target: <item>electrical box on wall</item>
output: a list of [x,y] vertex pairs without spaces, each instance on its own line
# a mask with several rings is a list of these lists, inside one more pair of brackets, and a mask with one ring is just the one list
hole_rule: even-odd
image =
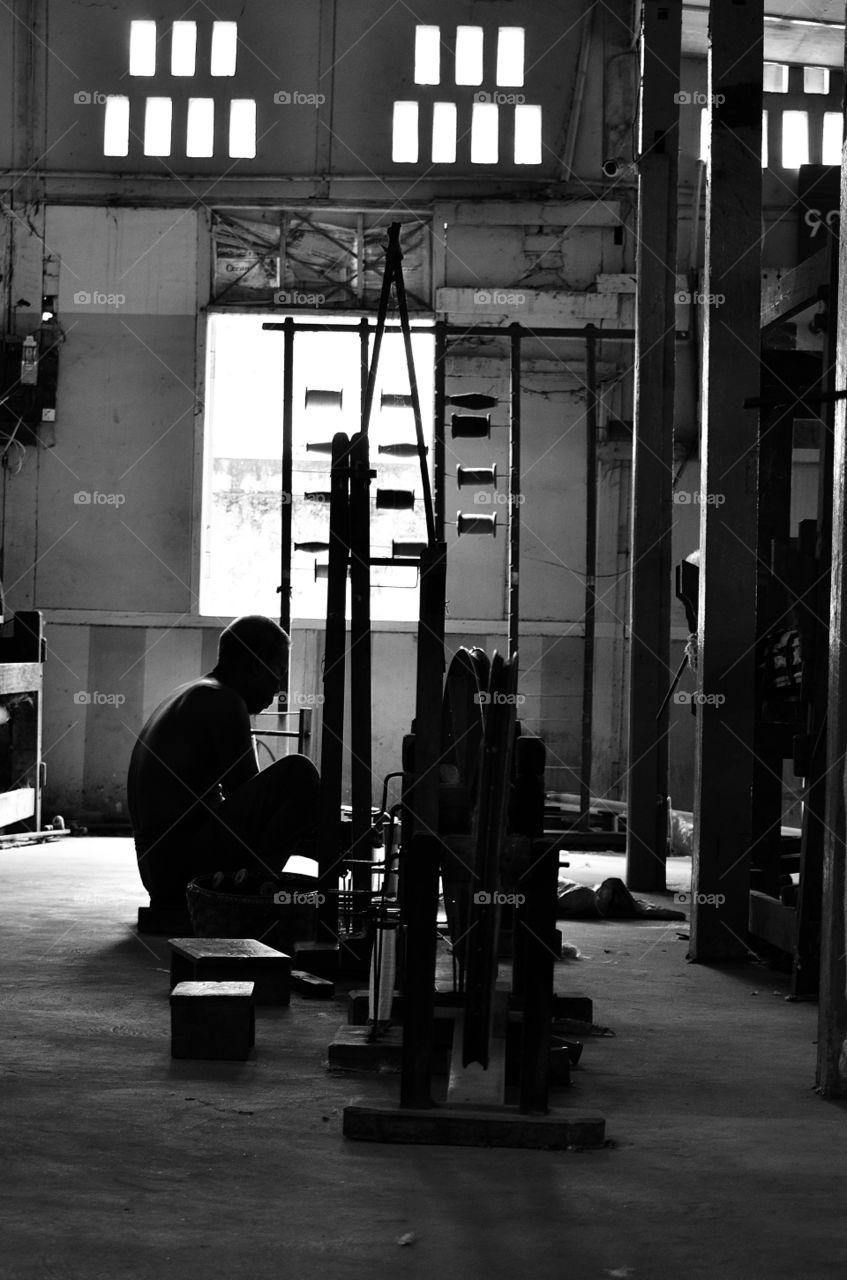
[[12,437],[24,445],[34,446],[37,442],[37,431],[41,422],[55,422],[60,332],[57,324],[47,323],[24,338],[14,335],[5,335],[0,338],[0,441]]

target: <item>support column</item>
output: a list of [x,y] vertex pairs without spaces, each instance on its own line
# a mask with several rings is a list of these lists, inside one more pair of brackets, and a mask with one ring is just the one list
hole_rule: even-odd
[[[834,415],[831,596],[829,644],[827,766],[828,772],[823,847],[823,874],[818,1054],[818,1085],[824,1097],[847,1097],[847,944],[845,925],[847,910],[847,886],[845,882],[845,758],[847,754],[847,628],[844,609],[847,604],[847,501],[844,484],[847,473],[847,400],[838,399]],[[837,316],[830,321],[837,324],[835,390],[843,395],[847,384],[847,235],[841,234],[839,248],[839,281]],[[842,151],[841,190],[841,217],[847,217],[847,142]]]
[[746,956],[755,746],[755,644],[756,640],[758,417],[743,401],[759,399],[761,379],[760,345],[761,133],[763,41],[763,0],[731,4],[714,0],[710,9],[709,91],[711,107],[705,234],[703,391],[700,488],[700,575],[698,613],[698,689],[690,956],[697,961],[743,960]]
[[633,890],[650,891],[664,888],[668,822],[667,779],[668,775],[667,714],[658,715],[673,674],[670,668],[671,540],[677,203],[678,101],[682,6],[644,0],[642,26],[642,69],[635,361],[636,394],[634,419],[630,601],[628,826],[627,849],[627,885]]

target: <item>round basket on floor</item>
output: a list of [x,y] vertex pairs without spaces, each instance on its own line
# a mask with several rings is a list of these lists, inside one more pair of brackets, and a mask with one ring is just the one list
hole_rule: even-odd
[[212,888],[213,873],[199,876],[188,884],[186,891],[187,905],[195,937],[252,938],[290,954],[296,942],[314,941],[316,934],[317,908],[314,898],[317,882],[313,877],[282,873],[278,878],[278,892],[288,900],[276,901],[270,896],[222,892]]

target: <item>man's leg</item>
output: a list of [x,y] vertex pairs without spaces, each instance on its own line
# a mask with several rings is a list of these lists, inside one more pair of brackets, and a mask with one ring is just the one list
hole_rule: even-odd
[[292,854],[305,851],[316,834],[320,793],[320,777],[315,765],[306,756],[292,755],[276,761],[235,791],[214,814],[214,838],[211,821],[206,827],[211,842],[219,847],[227,862],[221,869],[227,870],[231,861],[254,870],[277,874]]

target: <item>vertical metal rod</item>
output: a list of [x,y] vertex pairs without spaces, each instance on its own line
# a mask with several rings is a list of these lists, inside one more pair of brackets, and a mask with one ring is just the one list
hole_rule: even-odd
[[508,591],[508,637],[509,657],[514,657],[519,651],[520,601],[519,591],[520,567],[521,433],[521,332],[518,324],[510,327],[510,467],[508,516],[509,522]]
[[318,940],[326,942],[337,937],[338,903],[334,891],[337,887],[340,858],[340,812],[342,789],[345,670],[347,570],[349,554],[349,439],[344,433],[336,433],[332,443],[329,566],[327,584],[327,609],[323,679],[324,689],[321,749],[321,806],[318,837],[319,888],[324,897],[318,908]]
[[370,476],[368,438],[363,431],[352,438],[350,454],[350,562],[351,596],[350,663],[350,734],[351,756],[352,843],[351,856],[355,859],[371,858],[372,854],[370,835],[372,820],[372,688],[370,590]]
[[[290,633],[291,619],[292,486],[293,426],[293,379],[294,323],[293,318],[287,317],[283,333],[283,416],[281,478],[281,540],[280,563],[280,604],[279,617],[280,625],[286,633]],[[290,648],[284,657],[277,708],[280,713],[285,713],[288,708],[290,669]]]
[[587,324],[585,334],[587,395],[586,416],[586,525],[584,643],[580,785],[580,808],[578,825],[585,830],[589,825],[592,765],[593,686],[595,650],[596,574],[597,461],[596,457],[597,433],[596,342],[596,327]]
[[433,449],[434,455],[434,514],[436,538],[439,542],[444,540],[446,495],[445,470],[446,451],[445,440],[447,336],[445,321],[437,321],[435,326],[434,411]]

